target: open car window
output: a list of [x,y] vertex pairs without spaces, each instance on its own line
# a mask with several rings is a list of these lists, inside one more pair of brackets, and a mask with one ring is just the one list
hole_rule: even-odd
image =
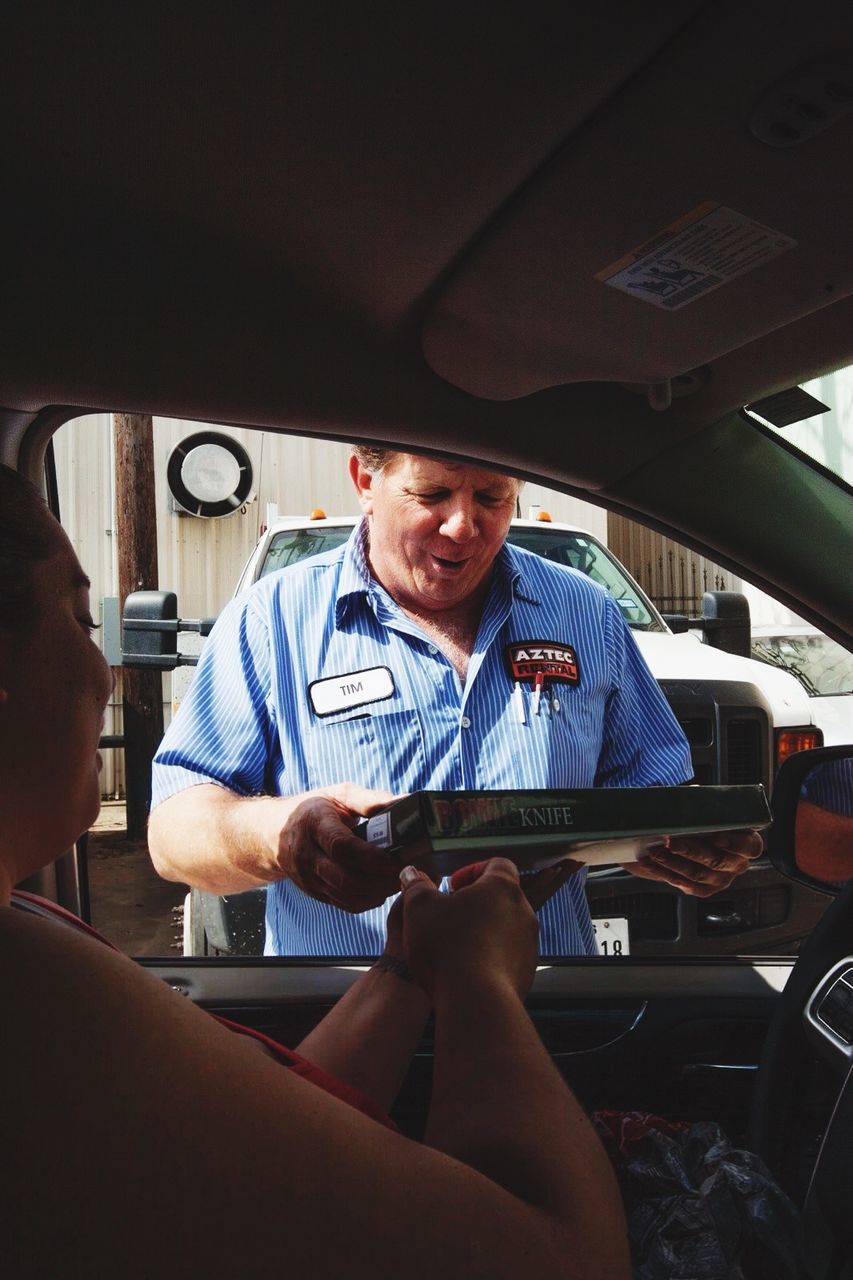
[[[649,595],[634,580],[642,578],[666,609],[672,606],[675,561],[681,581],[699,585],[677,599],[685,612],[698,613],[703,589],[738,589],[739,579],[679,548],[649,553],[646,533],[627,532],[601,510],[558,493],[529,487],[524,497],[537,499],[559,521],[585,526],[587,532],[567,531],[546,523],[516,522],[510,540],[544,557],[589,575],[612,593],[687,733],[699,782],[770,783],[769,760],[780,725],[768,709],[777,693],[764,685],[758,664],[750,663],[733,702],[730,670],[716,672],[715,664],[732,660],[694,635],[671,635]],[[264,891],[216,899],[158,879],[151,867],[144,841],[127,843],[122,830],[127,774],[122,748],[123,715],[120,683],[105,726],[104,809],[86,848],[94,922],[131,954],[262,955],[264,940]],[[826,904],[821,896],[786,885],[763,864],[718,899],[692,900],[667,887],[641,881],[619,868],[598,868],[590,872],[587,889],[601,957],[794,953]],[[260,470],[257,497],[224,518],[206,519],[175,508],[164,477],[177,442],[198,425],[154,420],[161,586],[176,587],[182,618],[216,614],[231,597],[244,564],[244,580],[253,562],[253,549],[273,504],[278,513],[310,509],[323,499],[343,471],[348,449],[319,442],[299,442],[302,449],[316,449],[320,491],[267,488]],[[57,436],[60,500],[81,557],[93,568],[93,594],[106,624],[100,636],[116,662],[114,551],[110,541],[112,493],[89,483],[87,502],[81,502],[81,476],[103,475],[111,429],[109,414],[71,422]],[[273,532],[267,557],[253,571],[258,578],[345,541],[357,512],[350,497],[351,518],[340,525]],[[268,464],[280,455],[282,475],[293,448],[291,439],[242,433],[238,436],[251,459]],[[182,666],[163,676],[163,707],[166,724],[192,682],[193,666]],[[203,643],[197,633],[183,632],[178,647],[192,655]],[[800,724],[809,713],[807,709],[792,718]],[[624,569],[612,546],[627,560]]]

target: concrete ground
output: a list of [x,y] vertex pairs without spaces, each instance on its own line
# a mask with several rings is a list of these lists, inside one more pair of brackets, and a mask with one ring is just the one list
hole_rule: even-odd
[[87,841],[87,858],[91,904],[92,924],[127,955],[172,956],[181,952],[182,908],[186,887],[161,880],[152,867],[145,841],[128,841],[127,836],[124,802],[106,801]]

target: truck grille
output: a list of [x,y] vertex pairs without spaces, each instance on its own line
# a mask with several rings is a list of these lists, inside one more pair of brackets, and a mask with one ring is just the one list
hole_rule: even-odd
[[762,782],[769,791],[771,746],[771,713],[763,694],[755,686],[738,682],[710,681],[695,682],[661,681],[661,686],[686,736],[690,749],[696,783],[704,784],[748,785]]
[[679,933],[677,896],[673,893],[639,892],[604,896],[613,884],[601,888],[601,901],[596,901],[596,890],[598,886],[588,880],[591,914],[593,919],[607,917],[627,917],[630,922],[630,934],[632,942],[671,940],[676,939]]
[[709,747],[713,741],[713,720],[708,716],[696,718],[681,719],[680,723],[691,749],[695,747]]
[[754,719],[733,719],[727,723],[727,754],[728,768],[726,782],[735,785],[756,783],[762,781],[761,761],[761,738],[759,721]]

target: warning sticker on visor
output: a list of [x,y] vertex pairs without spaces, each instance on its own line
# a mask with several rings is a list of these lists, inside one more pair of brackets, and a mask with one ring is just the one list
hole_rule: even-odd
[[595,278],[608,286],[659,308],[677,310],[796,247],[797,243],[793,238],[715,201],[706,201],[694,208],[619,260],[596,274]]
[[535,681],[537,676],[543,676],[549,681],[561,681],[575,685],[579,683],[579,665],[576,653],[571,646],[550,641],[532,640],[508,645],[505,650],[511,678],[516,681]]

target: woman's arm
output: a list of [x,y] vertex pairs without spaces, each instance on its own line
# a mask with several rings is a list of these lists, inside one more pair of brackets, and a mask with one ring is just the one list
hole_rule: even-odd
[[387,1111],[393,1105],[424,1030],[431,1006],[427,996],[414,980],[403,955],[402,920],[402,900],[398,898],[388,917],[386,946],[383,955],[361,976],[323,1019],[296,1048],[298,1052],[331,1074],[365,1094]]
[[[302,1055],[367,1095],[387,1111],[394,1102],[421,1037],[432,1004],[415,980],[404,958],[403,919],[403,899],[399,896],[388,917],[386,943],[383,956],[356,982],[297,1049]],[[567,861],[525,878],[524,891],[527,899],[537,911],[581,865]],[[451,878],[454,892],[478,880],[486,864],[482,862],[462,868]]]
[[[435,1276],[514,1280],[527,1273],[550,1277],[628,1277],[621,1222],[612,1184],[605,1176],[597,1192],[579,1112],[531,1030],[517,990],[506,985],[507,961],[496,969],[483,943],[492,929],[471,938],[470,960],[453,985],[444,969],[435,988],[440,1001],[441,1045],[435,1067],[441,1076],[431,1113],[432,1141],[451,1153],[407,1141],[257,1052],[253,1043],[229,1031],[128,960],[97,943],[11,911],[0,912],[0,975],[6,1049],[0,1060],[5,1160],[12,1174],[0,1210],[6,1260],[11,1274],[63,1274],[71,1259],[84,1259],[90,1275],[152,1276],[164,1267],[185,1277],[218,1271],[255,1276],[285,1270],[322,1280],[435,1280]],[[485,882],[446,900],[465,905],[465,897],[480,890],[480,905],[497,929],[494,941],[498,953],[513,949],[512,931],[489,905],[504,892]],[[478,912],[466,909],[442,925],[441,933],[452,940]],[[481,1065],[472,1073],[462,1060],[478,1051]],[[474,1044],[481,1010],[482,1045]]]
[[522,1003],[536,967],[536,921],[524,900],[514,866],[497,858],[487,865],[478,882],[445,900],[422,875],[407,868],[405,938],[412,969],[434,998],[436,1030],[433,1094],[425,1141],[483,1174],[558,1223],[588,1259],[590,1276],[607,1277],[629,1274],[626,1229],[619,1190],[609,1161],[591,1124],[550,1060]]

